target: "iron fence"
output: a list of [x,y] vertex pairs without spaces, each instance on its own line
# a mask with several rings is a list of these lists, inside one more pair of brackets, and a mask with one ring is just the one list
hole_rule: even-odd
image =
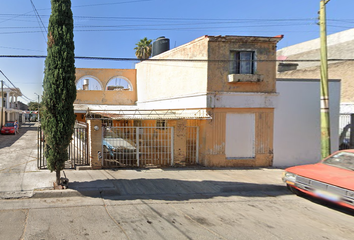
[[350,145],[350,137],[351,127],[350,129],[351,121],[351,114],[340,114],[339,125],[339,133],[340,137],[339,142],[339,148],[340,150],[344,149],[348,149],[351,148]]
[[120,126],[118,127],[105,127],[103,133],[102,151],[103,155],[102,157],[103,167],[130,167],[153,166],[164,166],[173,165],[173,128],[164,126],[161,127],[151,126],[138,127],[134,126]]
[[[75,168],[76,166],[80,166],[89,165],[88,140],[87,128],[86,124],[76,124],[74,128],[74,132],[72,136],[72,139],[68,147],[68,159],[65,163],[65,168]],[[37,136],[38,147],[37,156],[37,165],[38,169],[47,169],[47,161],[44,154],[45,148],[45,137],[43,133],[43,130],[41,126],[38,127]]]

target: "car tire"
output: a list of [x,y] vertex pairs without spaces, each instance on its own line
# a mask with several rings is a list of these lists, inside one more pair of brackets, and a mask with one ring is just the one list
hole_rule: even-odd
[[296,188],[291,186],[287,184],[287,186],[288,190],[297,195],[297,196],[301,196],[302,194],[302,192],[297,189]]

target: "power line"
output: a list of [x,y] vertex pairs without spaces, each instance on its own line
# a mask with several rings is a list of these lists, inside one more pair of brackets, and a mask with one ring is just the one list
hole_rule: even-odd
[[[214,62],[229,62],[233,60],[226,59],[228,60],[222,59],[160,59],[148,58],[150,59],[146,59],[143,61],[160,62]],[[140,61],[140,59],[134,58],[127,58],[105,57],[99,57],[79,56],[75,56],[75,59],[88,60],[95,60],[116,61]],[[298,59],[290,60],[292,59],[287,59],[285,60],[254,60],[254,62],[318,62],[321,60],[319,59]],[[48,56],[42,55],[0,55],[0,58],[33,58],[44,59]],[[343,58],[341,59],[338,58],[334,59],[328,59],[328,61],[336,62],[343,61],[347,61],[349,62],[354,61],[354,59],[348,58]]]
[[36,52],[45,52],[45,51],[30,49],[20,48],[8,47],[4,46],[0,46],[0,48],[12,49],[17,50],[33,51]]
[[[283,26],[292,26],[309,25],[313,25],[316,23],[303,23],[294,25],[293,23],[289,22],[285,22],[274,24],[276,23],[269,23],[263,22],[256,25],[249,25],[249,23],[243,23],[235,21],[227,21],[217,22],[207,21],[205,22],[183,22],[179,23],[153,24],[129,24],[107,25],[88,25],[76,24],[73,26],[77,29],[78,28],[107,28],[130,27],[144,27],[154,26],[152,27],[161,26],[174,26],[197,25],[195,26],[202,25],[228,25],[233,24],[239,27],[269,27],[278,26],[276,27]],[[37,29],[42,27],[22,26],[7,26],[5,27],[0,27],[0,29]],[[243,24],[247,24],[248,25],[243,25]]]
[[[33,12],[31,11],[21,14],[17,14],[11,18],[7,19],[4,20],[0,22],[1,23],[8,21],[21,16],[26,16],[27,14]],[[2,15],[1,13],[0,16]]]
[[[2,71],[1,69],[0,72],[6,79],[7,81],[8,79],[8,82],[16,89],[20,89],[16,87],[11,81]],[[22,97],[30,101],[32,101],[32,100],[23,94],[22,94],[21,98]],[[7,85],[6,86],[9,88],[12,88]]]
[[[41,28],[43,27],[44,31],[47,33],[46,27],[45,27],[41,18],[32,0],[30,0],[31,3],[35,13],[38,20],[38,22]],[[42,34],[45,42],[46,42],[46,38],[43,31],[42,30]]]
[[115,5],[129,3],[145,2],[148,2],[152,0],[133,0],[135,1],[130,1],[110,3],[104,3],[96,4],[82,5],[72,6],[72,8],[88,7],[98,6],[109,5]]

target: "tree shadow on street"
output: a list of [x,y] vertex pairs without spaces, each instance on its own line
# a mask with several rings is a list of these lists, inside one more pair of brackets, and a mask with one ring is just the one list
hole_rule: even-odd
[[246,197],[256,197],[267,196],[272,197],[292,194],[285,188],[287,187],[280,185],[269,184],[247,183],[243,182],[213,181],[208,180],[200,181],[196,181],[169,179],[165,178],[155,179],[138,178],[140,179],[116,179],[98,180],[83,182],[69,182],[69,188],[78,191],[81,195],[113,200],[135,200],[142,199],[174,201],[182,201],[194,199],[207,199],[217,197],[243,196]]

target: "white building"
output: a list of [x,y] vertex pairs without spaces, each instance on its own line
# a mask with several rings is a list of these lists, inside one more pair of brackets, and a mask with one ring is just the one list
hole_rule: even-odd
[[[22,111],[19,106],[18,101],[18,97],[22,96],[22,94],[19,88],[4,88],[3,91],[3,97],[0,95],[1,102],[3,103],[2,107],[0,109],[0,122],[3,126],[6,122],[18,120],[21,121],[22,119],[20,120],[20,115]],[[1,111],[2,113],[2,118],[1,117]]]

